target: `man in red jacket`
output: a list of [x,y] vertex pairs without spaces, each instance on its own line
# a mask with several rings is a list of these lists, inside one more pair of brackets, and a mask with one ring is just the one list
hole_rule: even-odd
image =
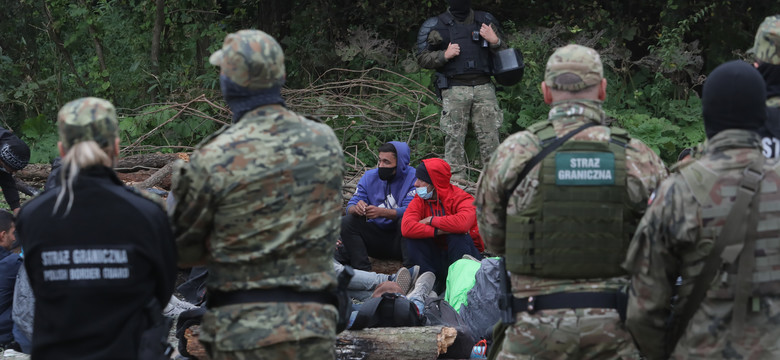
[[474,198],[458,187],[450,184],[451,172],[450,165],[441,158],[424,159],[416,170],[416,194],[407,208],[402,221],[401,230],[411,263],[420,266],[421,273],[430,271],[436,274],[438,292],[443,288],[448,268],[450,264],[468,254],[481,260],[480,252],[484,250],[484,245],[478,230],[476,218],[476,209],[473,204]]

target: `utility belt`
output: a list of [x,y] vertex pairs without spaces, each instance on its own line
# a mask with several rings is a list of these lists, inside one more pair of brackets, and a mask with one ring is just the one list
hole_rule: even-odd
[[621,291],[615,291],[613,292],[585,292],[559,293],[533,296],[526,298],[512,298],[512,310],[513,314],[520,312],[534,313],[541,310],[564,309],[599,308],[617,309],[622,321],[625,321],[628,293]]
[[490,82],[490,76],[482,76],[484,77],[479,77],[471,79],[466,80],[454,78],[449,78],[449,86],[476,86],[486,84]]
[[276,288],[274,289],[258,289],[240,290],[227,292],[215,290],[210,290],[208,294],[207,307],[212,308],[239,304],[261,302],[312,302],[326,304],[330,304],[338,307],[338,302],[336,296],[330,291],[303,292],[282,288]]

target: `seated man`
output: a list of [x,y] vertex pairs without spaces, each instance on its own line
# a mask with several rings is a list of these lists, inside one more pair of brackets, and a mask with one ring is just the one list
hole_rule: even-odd
[[4,210],[0,210],[0,347],[7,348],[9,344],[14,341],[14,337],[12,333],[13,323],[11,316],[11,308],[13,297],[16,278],[17,274],[22,263],[22,258],[11,250],[17,246],[14,233],[15,230],[13,214]]
[[476,216],[476,209],[473,204],[474,198],[459,187],[450,184],[451,172],[449,164],[441,159],[433,158],[424,160],[416,169],[417,178],[415,185],[417,194],[407,208],[401,227],[404,241],[411,263],[420,266],[420,272],[433,272],[438,280],[436,290],[441,293],[449,265],[467,254],[481,260],[480,252],[484,250],[484,245],[478,231]]
[[368,256],[384,259],[404,260],[401,245],[400,221],[403,216],[407,206],[414,196],[415,169],[409,167],[410,151],[408,145],[403,142],[392,141],[379,147],[379,163],[377,169],[368,170],[359,181],[355,193],[347,204],[346,215],[342,217],[341,232],[341,245],[336,254],[336,259],[343,264],[350,265],[355,269],[370,271],[371,267]]

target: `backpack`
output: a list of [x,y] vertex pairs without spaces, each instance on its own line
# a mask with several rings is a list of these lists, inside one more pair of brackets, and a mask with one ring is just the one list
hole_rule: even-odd
[[416,305],[401,295],[396,293],[384,293],[379,297],[369,299],[362,304],[350,329],[355,330],[377,327],[406,327],[419,326],[423,325],[423,319]]
[[469,327],[454,308],[441,296],[437,297],[430,297],[426,298],[425,303],[424,315],[426,320],[425,326],[443,325],[457,329],[457,335],[454,342],[440,358],[466,359],[470,357],[473,348],[476,341]]

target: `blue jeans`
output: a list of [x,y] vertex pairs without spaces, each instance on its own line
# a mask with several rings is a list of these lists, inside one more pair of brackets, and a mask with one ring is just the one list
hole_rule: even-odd
[[[388,275],[354,269],[355,274],[350,281],[347,288],[349,296],[360,301],[364,301],[370,297],[376,287],[383,282],[388,281]],[[345,266],[334,260],[334,268],[337,274],[343,270]]]

